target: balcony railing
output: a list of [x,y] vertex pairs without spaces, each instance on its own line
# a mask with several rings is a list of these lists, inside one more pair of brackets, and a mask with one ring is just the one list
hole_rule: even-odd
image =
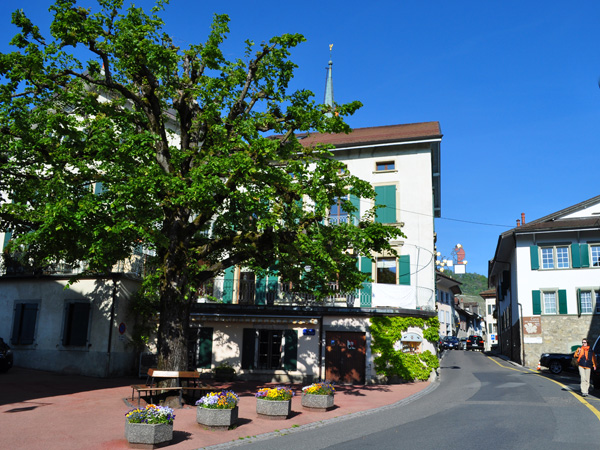
[[248,305],[278,305],[301,306],[317,305],[347,307],[367,307],[371,306],[370,284],[366,284],[364,289],[348,292],[343,292],[338,289],[336,284],[332,283],[328,285],[331,294],[320,299],[312,293],[304,293],[295,291],[289,283],[248,281],[244,280],[233,280],[215,279],[203,284],[198,293],[198,302],[211,302],[234,303]]

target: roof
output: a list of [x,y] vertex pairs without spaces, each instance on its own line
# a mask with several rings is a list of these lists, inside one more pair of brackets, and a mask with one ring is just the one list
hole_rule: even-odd
[[417,140],[422,141],[430,139],[440,140],[442,137],[439,121],[408,124],[404,124],[374,127],[359,128],[353,129],[349,134],[339,133],[311,133],[303,136],[299,135],[298,137],[303,146],[313,145],[318,143],[335,145],[337,147],[372,144],[380,144],[413,141]]
[[501,238],[515,233],[539,230],[546,230],[576,228],[594,228],[600,226],[600,217],[588,217],[582,218],[560,219],[560,218],[573,213],[577,212],[595,204],[600,203],[600,195],[547,215],[523,225],[511,229],[501,234]]
[[[492,273],[496,271],[494,267],[496,262],[505,263],[499,260],[501,249],[508,238],[520,234],[548,231],[596,229],[600,228],[600,217],[580,217],[562,218],[564,217],[583,210],[599,203],[600,203],[600,195],[589,199],[537,219],[525,224],[511,229],[500,234],[495,253],[494,258],[489,261],[488,270],[488,277],[491,281]],[[507,244],[507,248],[511,247]]]

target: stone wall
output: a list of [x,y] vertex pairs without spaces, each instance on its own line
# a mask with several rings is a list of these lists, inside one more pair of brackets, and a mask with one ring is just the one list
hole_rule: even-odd
[[541,343],[525,343],[525,366],[536,369],[541,353],[568,353],[573,351],[573,347],[580,346],[582,338],[586,337],[592,345],[600,334],[600,316],[594,315],[583,315],[579,317],[575,315],[541,315],[541,333],[539,336],[535,335],[529,335],[533,337],[541,337]]

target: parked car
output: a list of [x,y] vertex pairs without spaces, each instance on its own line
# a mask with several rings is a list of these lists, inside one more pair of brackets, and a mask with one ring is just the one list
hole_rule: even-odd
[[472,335],[467,338],[466,343],[466,350],[470,350],[474,351],[477,350],[482,351],[484,348],[484,342],[482,337],[480,336]]
[[445,336],[442,340],[442,349],[458,349],[459,347],[459,341],[457,337],[453,336]]
[[467,338],[465,337],[461,337],[459,340],[459,349],[464,350],[466,350],[466,344]]
[[543,353],[540,357],[539,366],[548,368],[550,372],[554,374],[558,374],[563,371],[572,371],[576,370],[576,367],[572,365],[572,360],[574,352],[569,353]]
[[0,371],[6,371],[12,367],[13,363],[13,355],[12,351],[8,345],[4,342],[2,338],[0,338]]

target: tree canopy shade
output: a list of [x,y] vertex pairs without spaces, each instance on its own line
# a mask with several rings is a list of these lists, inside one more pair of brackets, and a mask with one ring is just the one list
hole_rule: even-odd
[[[140,243],[156,251],[155,272],[144,280],[147,296],[159,298],[160,323],[158,332],[159,368],[186,369],[189,308],[200,285],[232,266],[243,265],[259,273],[274,273],[303,292],[326,293],[326,282],[335,280],[344,291],[357,288],[368,276],[357,270],[355,258],[390,249],[389,240],[402,234],[399,229],[374,222],[372,209],[357,224],[328,225],[326,219],[331,204],[344,197],[374,199],[372,186],[346,172],[325,146],[303,147],[296,134],[314,131],[333,133],[349,132],[343,118],[360,108],[359,102],[335,106],[336,111],[314,102],[312,93],[305,90],[287,92],[296,66],[289,59],[291,50],[305,39],[296,33],[278,36],[259,46],[247,41],[244,57],[227,61],[220,48],[228,32],[228,16],[216,14],[206,42],[180,49],[164,31],[160,14],[168,2],[159,0],[149,14],[133,6],[125,8],[122,0],[98,0],[98,13],[78,7],[75,0],[57,0],[50,9],[54,16],[48,38],[20,11],[13,13],[13,22],[22,30],[10,42],[17,50],[0,56],[0,228],[13,234],[12,246],[26,249],[27,257],[40,267],[60,261],[70,263],[85,261],[88,273],[109,273],[116,262],[127,258]],[[356,214],[356,208],[346,199],[344,210]]]

